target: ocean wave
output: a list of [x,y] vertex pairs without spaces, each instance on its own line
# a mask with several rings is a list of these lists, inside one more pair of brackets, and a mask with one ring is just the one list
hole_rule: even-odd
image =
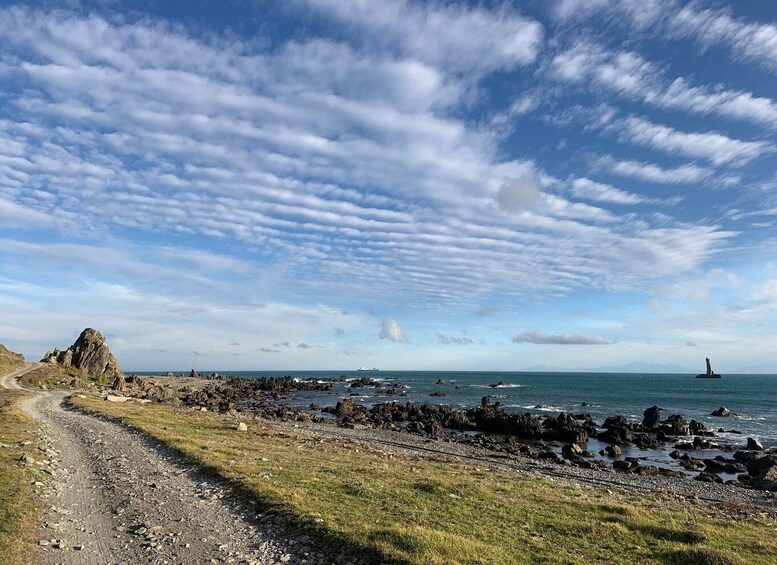
[[519,405],[509,405],[506,407],[517,408],[522,408],[528,410],[536,410],[546,412],[560,412],[564,411],[564,408],[550,405]]
[[510,384],[495,386],[490,385],[486,384],[483,385],[479,384],[471,384],[465,385],[471,388],[484,389],[492,389],[515,388],[519,388],[527,386],[523,384]]

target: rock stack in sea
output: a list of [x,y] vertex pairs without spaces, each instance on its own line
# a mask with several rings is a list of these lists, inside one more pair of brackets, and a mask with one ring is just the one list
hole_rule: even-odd
[[121,388],[124,381],[124,375],[115,357],[109,350],[105,337],[97,330],[90,328],[85,328],[73,345],[63,351],[57,348],[45,354],[41,362],[60,366],[64,368],[71,367],[81,370],[93,377],[103,377],[111,380]]

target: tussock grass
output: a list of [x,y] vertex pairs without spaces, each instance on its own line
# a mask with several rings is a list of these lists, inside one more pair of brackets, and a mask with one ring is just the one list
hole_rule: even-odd
[[74,398],[73,403],[81,409],[119,418],[189,457],[194,462],[232,482],[257,502],[260,511],[280,514],[338,552],[345,550],[363,562],[417,564],[483,563],[514,564],[666,563],[757,564],[777,562],[777,525],[773,522],[732,520],[708,507],[687,505],[655,495],[641,496],[624,492],[584,488],[504,471],[393,454],[380,449],[308,433],[285,433],[257,420],[248,420],[249,432],[236,432],[234,418],[159,405],[115,404],[92,398]]
[[[34,553],[33,536],[37,526],[36,511],[37,500],[32,488],[33,471],[20,466],[19,457],[23,451],[34,455],[36,437],[34,423],[18,409],[15,403],[27,394],[26,392],[0,389],[0,443],[10,447],[0,447],[0,565],[17,565],[30,562]],[[23,440],[29,440],[34,442],[24,448],[16,445]],[[0,370],[1,374],[9,370]]]

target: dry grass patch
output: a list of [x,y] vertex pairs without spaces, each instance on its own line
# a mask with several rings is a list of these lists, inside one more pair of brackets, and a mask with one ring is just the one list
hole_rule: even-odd
[[91,398],[73,400],[82,409],[116,417],[144,431],[242,488],[256,500],[262,511],[282,514],[326,543],[361,557],[360,561],[423,564],[476,563],[580,563],[671,563],[684,554],[688,563],[702,563],[703,555],[715,556],[713,563],[777,563],[776,523],[770,521],[740,522],[710,512],[709,508],[683,504],[654,495],[647,496],[576,487],[567,483],[536,479],[510,472],[393,454],[378,448],[303,432],[287,433],[250,419],[248,433],[236,432],[233,417],[156,405],[114,404]]

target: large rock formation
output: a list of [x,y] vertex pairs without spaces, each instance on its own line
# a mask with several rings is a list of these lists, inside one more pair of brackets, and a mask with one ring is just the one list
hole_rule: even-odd
[[92,377],[104,377],[113,381],[124,381],[124,375],[116,359],[109,349],[104,336],[97,330],[87,328],[80,335],[73,345],[63,351],[56,348],[51,352],[47,352],[41,361],[65,367],[72,367],[82,370]]

